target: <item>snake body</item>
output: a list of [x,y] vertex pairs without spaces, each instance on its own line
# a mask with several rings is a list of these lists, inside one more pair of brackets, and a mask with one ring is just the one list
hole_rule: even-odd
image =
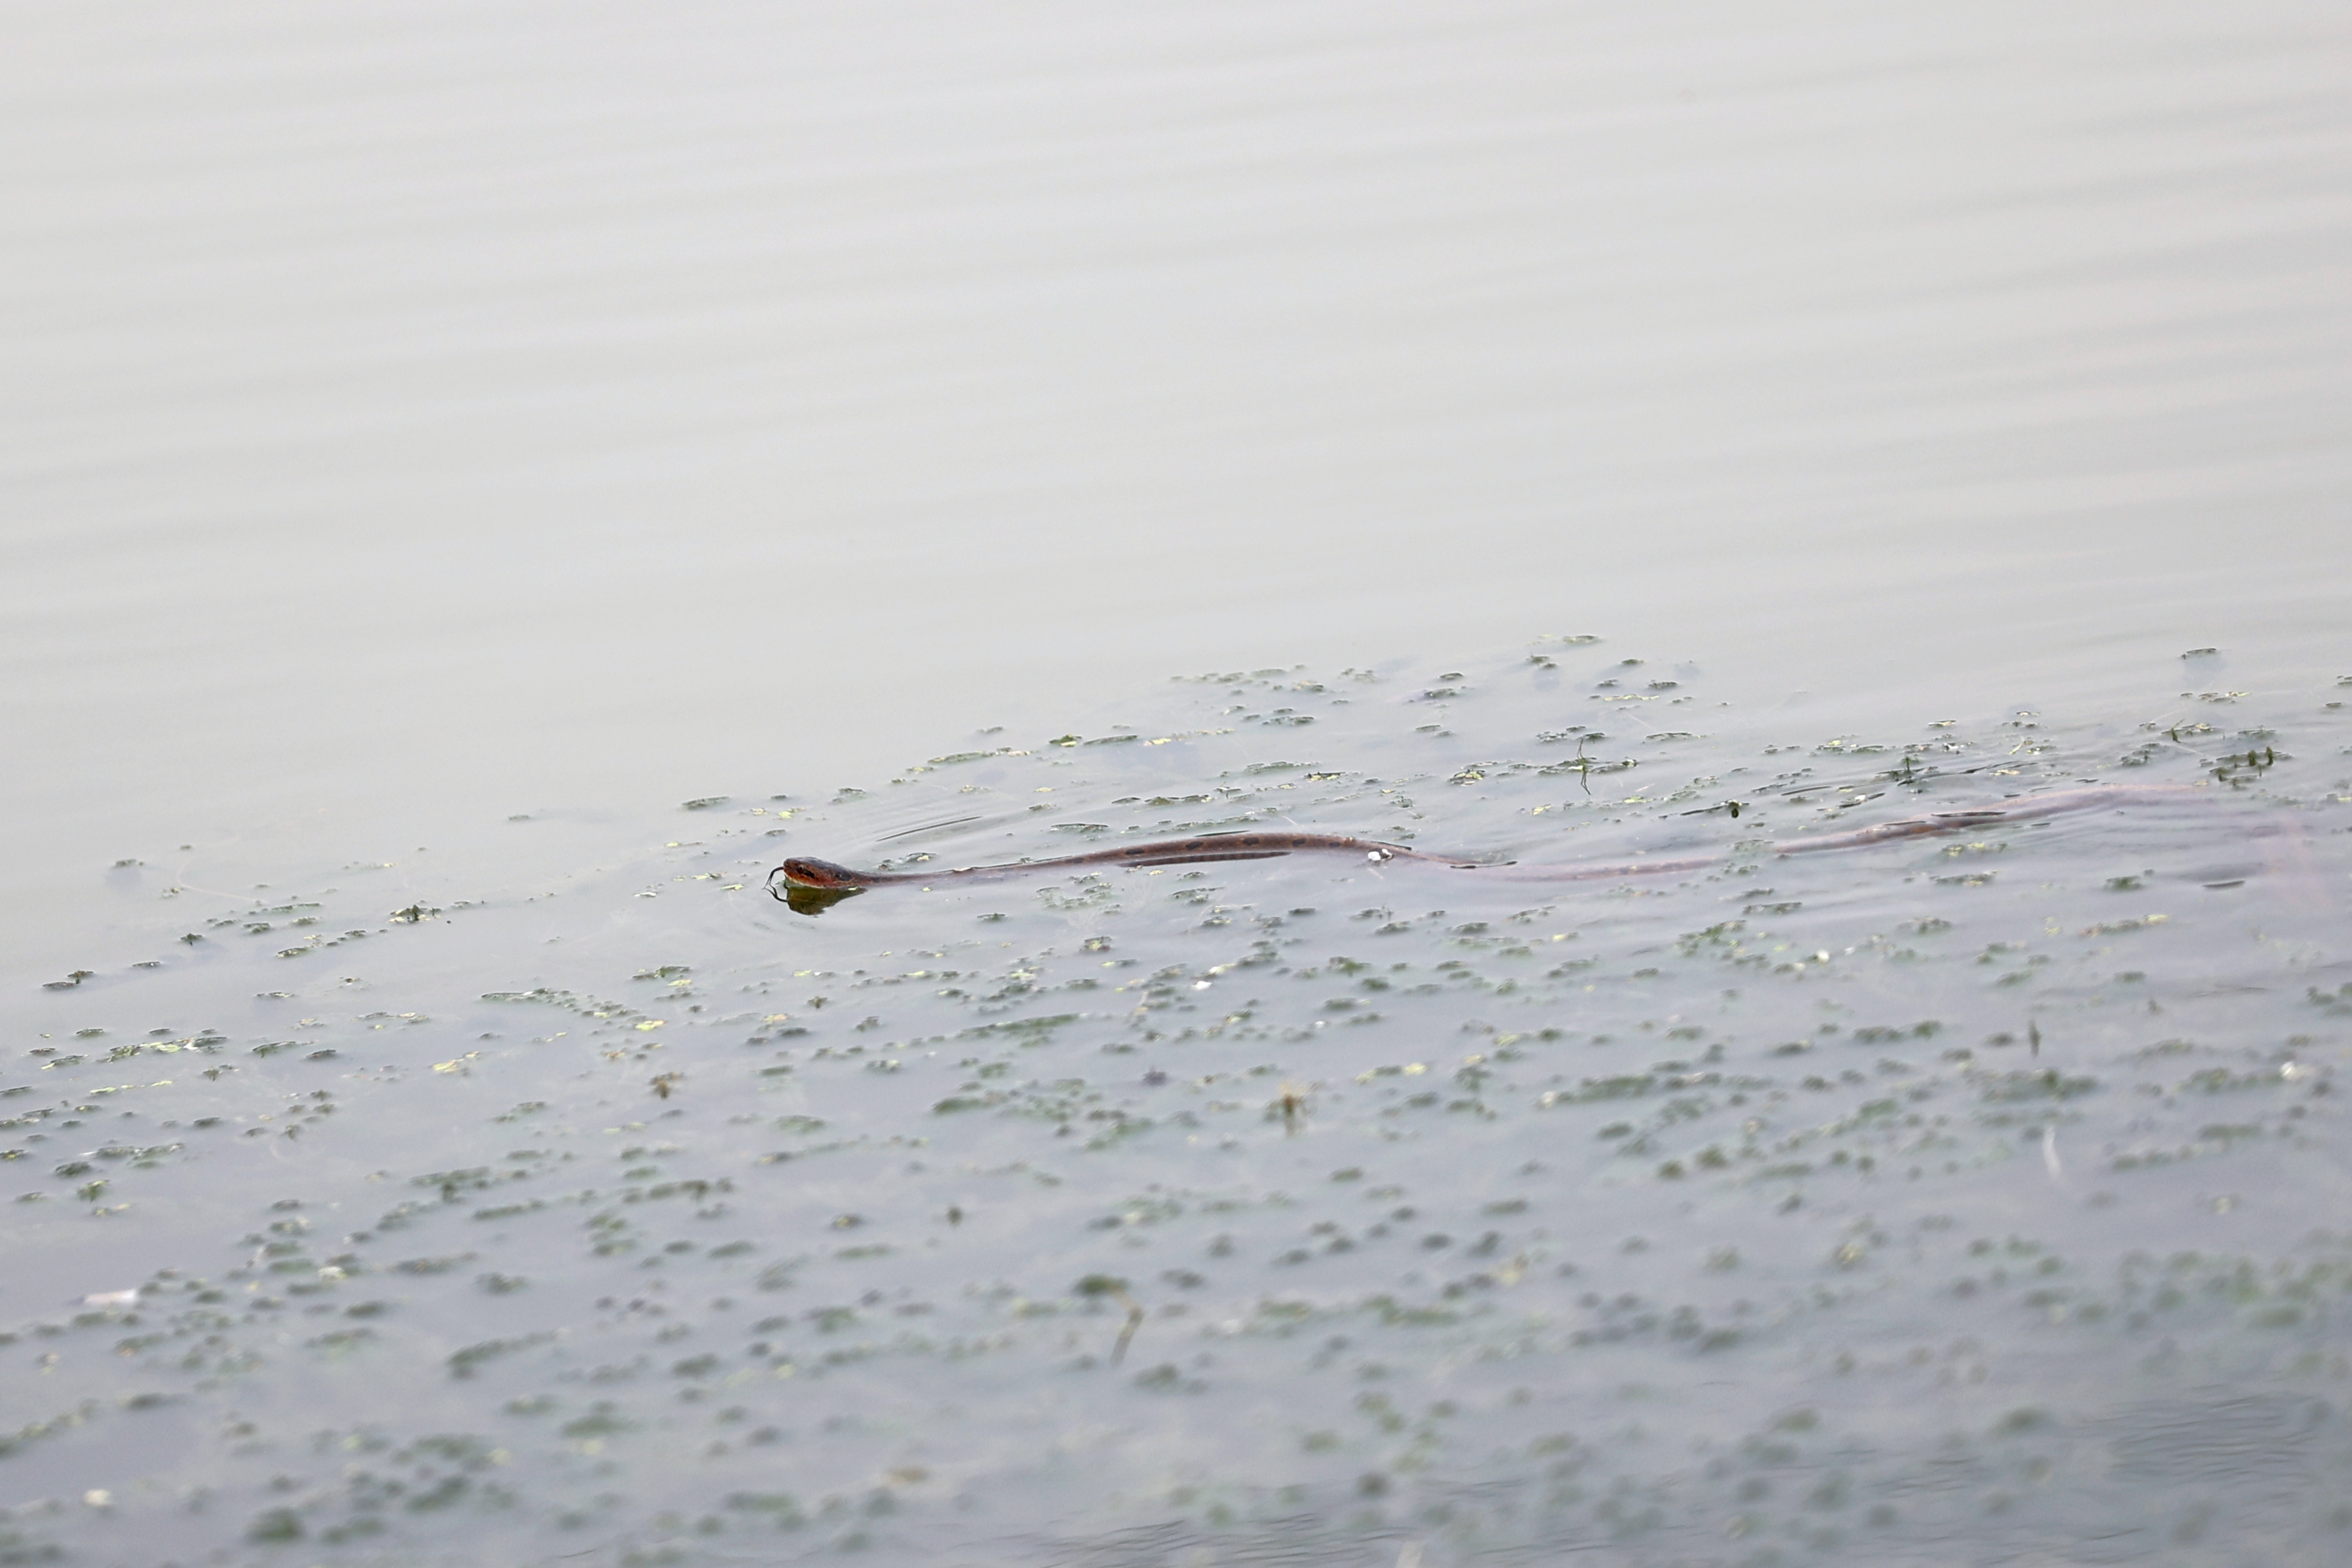
[[786,884],[832,890],[864,890],[880,886],[961,881],[984,881],[1082,867],[1110,866],[1140,868],[1205,862],[1267,859],[1308,852],[1345,852],[1360,856],[1376,864],[1403,859],[1465,869],[1478,863],[1472,860],[1416,851],[1406,847],[1350,837],[1299,832],[1254,832],[1214,834],[1126,846],[1075,855],[1002,864],[908,873],[863,873],[820,860],[793,857],[771,873],[771,883],[780,875]]
[[[1601,880],[1697,871],[1723,863],[1723,854],[1611,863],[1530,864],[1496,863],[1353,837],[1290,831],[1244,831],[1160,841],[1060,857],[992,865],[890,873],[865,873],[814,858],[791,857],[769,875],[769,886],[780,898],[799,892],[836,898],[878,887],[992,881],[1093,867],[1142,868],[1276,858],[1301,853],[1348,854],[1375,866],[1407,861],[1477,873],[1484,879],[1549,883]],[[2108,785],[2014,798],[1995,805],[1928,813],[1856,830],[1784,840],[1763,845],[1764,852],[1785,856],[1854,848],[2190,794],[2185,787]]]

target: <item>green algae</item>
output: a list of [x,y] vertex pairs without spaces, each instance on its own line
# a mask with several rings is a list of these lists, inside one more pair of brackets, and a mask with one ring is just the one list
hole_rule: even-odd
[[[784,818],[751,789],[697,798],[698,843],[654,825],[558,886],[461,867],[388,915],[335,867],[266,904],[179,891],[115,958],[42,1002],[0,1122],[21,1258],[58,1287],[8,1322],[10,1552],[78,1551],[98,1524],[163,1556],[300,1549],[318,1561],[703,1561],[857,1550],[898,1560],[1139,1563],[1272,1552],[1331,1563],[1605,1551],[1624,1561],[1878,1561],[1902,1542],[1969,1541],[1979,1556],[2092,1540],[2304,1544],[2326,1540],[2347,1457],[2346,1360],[2330,1328],[2352,1283],[2352,1239],[2311,1225],[2341,1196],[2343,785],[2323,764],[2345,723],[2286,693],[2260,714],[2263,747],[2163,715],[2061,723],[2044,715],[1811,740],[1722,706],[1611,743],[1574,703],[1664,709],[1708,703],[1701,674],[1654,684],[1551,643],[1536,664],[1418,678],[1223,675],[1025,747],[952,753]],[[1533,862],[1725,850],[1720,865],[1646,883],[1481,886],[1473,873],[1286,862],[865,896],[808,919],[764,897],[760,879],[786,849],[866,864],[917,824],[951,864],[1065,852],[1057,845],[1279,822]],[[2115,768],[2219,783],[2192,810],[2046,822],[1773,864],[1754,846],[1810,826],[1985,799]],[[334,933],[349,971],[287,983],[264,932],[291,916]],[[219,939],[144,970],[193,919]],[[2238,1435],[2219,1453],[2173,1436],[2200,1423]]]

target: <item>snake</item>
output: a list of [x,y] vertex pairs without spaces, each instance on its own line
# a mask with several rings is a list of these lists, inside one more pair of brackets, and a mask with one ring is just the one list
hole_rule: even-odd
[[[1046,859],[913,872],[863,872],[815,858],[790,857],[768,875],[769,892],[799,906],[823,904],[873,889],[996,881],[1095,868],[1148,869],[1179,865],[1272,859],[1301,854],[1347,856],[1374,868],[1406,862],[1471,873],[1486,881],[1567,883],[1696,872],[1725,863],[1724,854],[1590,863],[1514,863],[1433,852],[1373,840],[1303,831],[1231,831],[1159,841]],[[1997,804],[1932,812],[1853,830],[1767,842],[1761,852],[1787,856],[1845,850],[2193,794],[2191,786],[2105,785],[2011,798]]]

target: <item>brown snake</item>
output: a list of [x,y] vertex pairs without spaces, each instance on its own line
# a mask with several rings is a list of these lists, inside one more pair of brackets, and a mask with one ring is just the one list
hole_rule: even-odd
[[[1276,858],[1297,853],[1345,853],[1360,857],[1372,866],[1409,861],[1479,873],[1483,879],[1521,882],[1572,882],[1690,872],[1720,864],[1725,855],[1584,864],[1499,864],[1351,837],[1290,831],[1245,831],[1168,840],[1048,859],[982,866],[894,873],[863,873],[814,858],[790,857],[767,878],[771,893],[799,906],[823,904],[871,888],[997,880],[1088,867],[1139,868]],[[1846,831],[1780,841],[1763,846],[1765,852],[1784,856],[1853,848],[2192,794],[2189,787],[2107,785],[2016,798],[1997,805],[1931,813]]]

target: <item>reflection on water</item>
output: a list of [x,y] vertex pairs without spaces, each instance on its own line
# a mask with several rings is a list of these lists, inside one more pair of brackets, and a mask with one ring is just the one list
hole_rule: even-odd
[[[509,881],[497,861],[287,869],[250,894],[205,890],[227,867],[124,865],[146,901],[42,998],[41,1041],[2,1087],[15,1186],[5,1478],[11,1551],[192,1562],[291,1547],[310,1561],[776,1562],[856,1548],[881,1561],[1538,1563],[1575,1551],[1627,1562],[2322,1560],[2344,1530],[2351,1366],[2336,1323],[2352,1273],[2337,1111],[2352,974],[2335,946],[2348,879],[2340,687],[2190,695],[2126,714],[1809,730],[1593,644],[1554,643],[1430,678],[1284,670],[1206,677],[1123,709],[1132,722],[948,752],[830,796],[702,797],[657,820],[609,824],[567,874]],[[898,865],[1045,856],[1142,838],[1289,828],[1550,860],[1719,852],[1703,870],[1543,887],[1431,865],[1296,857],[877,892],[802,919],[762,886],[788,852]],[[2084,811],[1817,855],[1771,857],[1770,842],[2084,781],[2189,786],[2178,808]]]

